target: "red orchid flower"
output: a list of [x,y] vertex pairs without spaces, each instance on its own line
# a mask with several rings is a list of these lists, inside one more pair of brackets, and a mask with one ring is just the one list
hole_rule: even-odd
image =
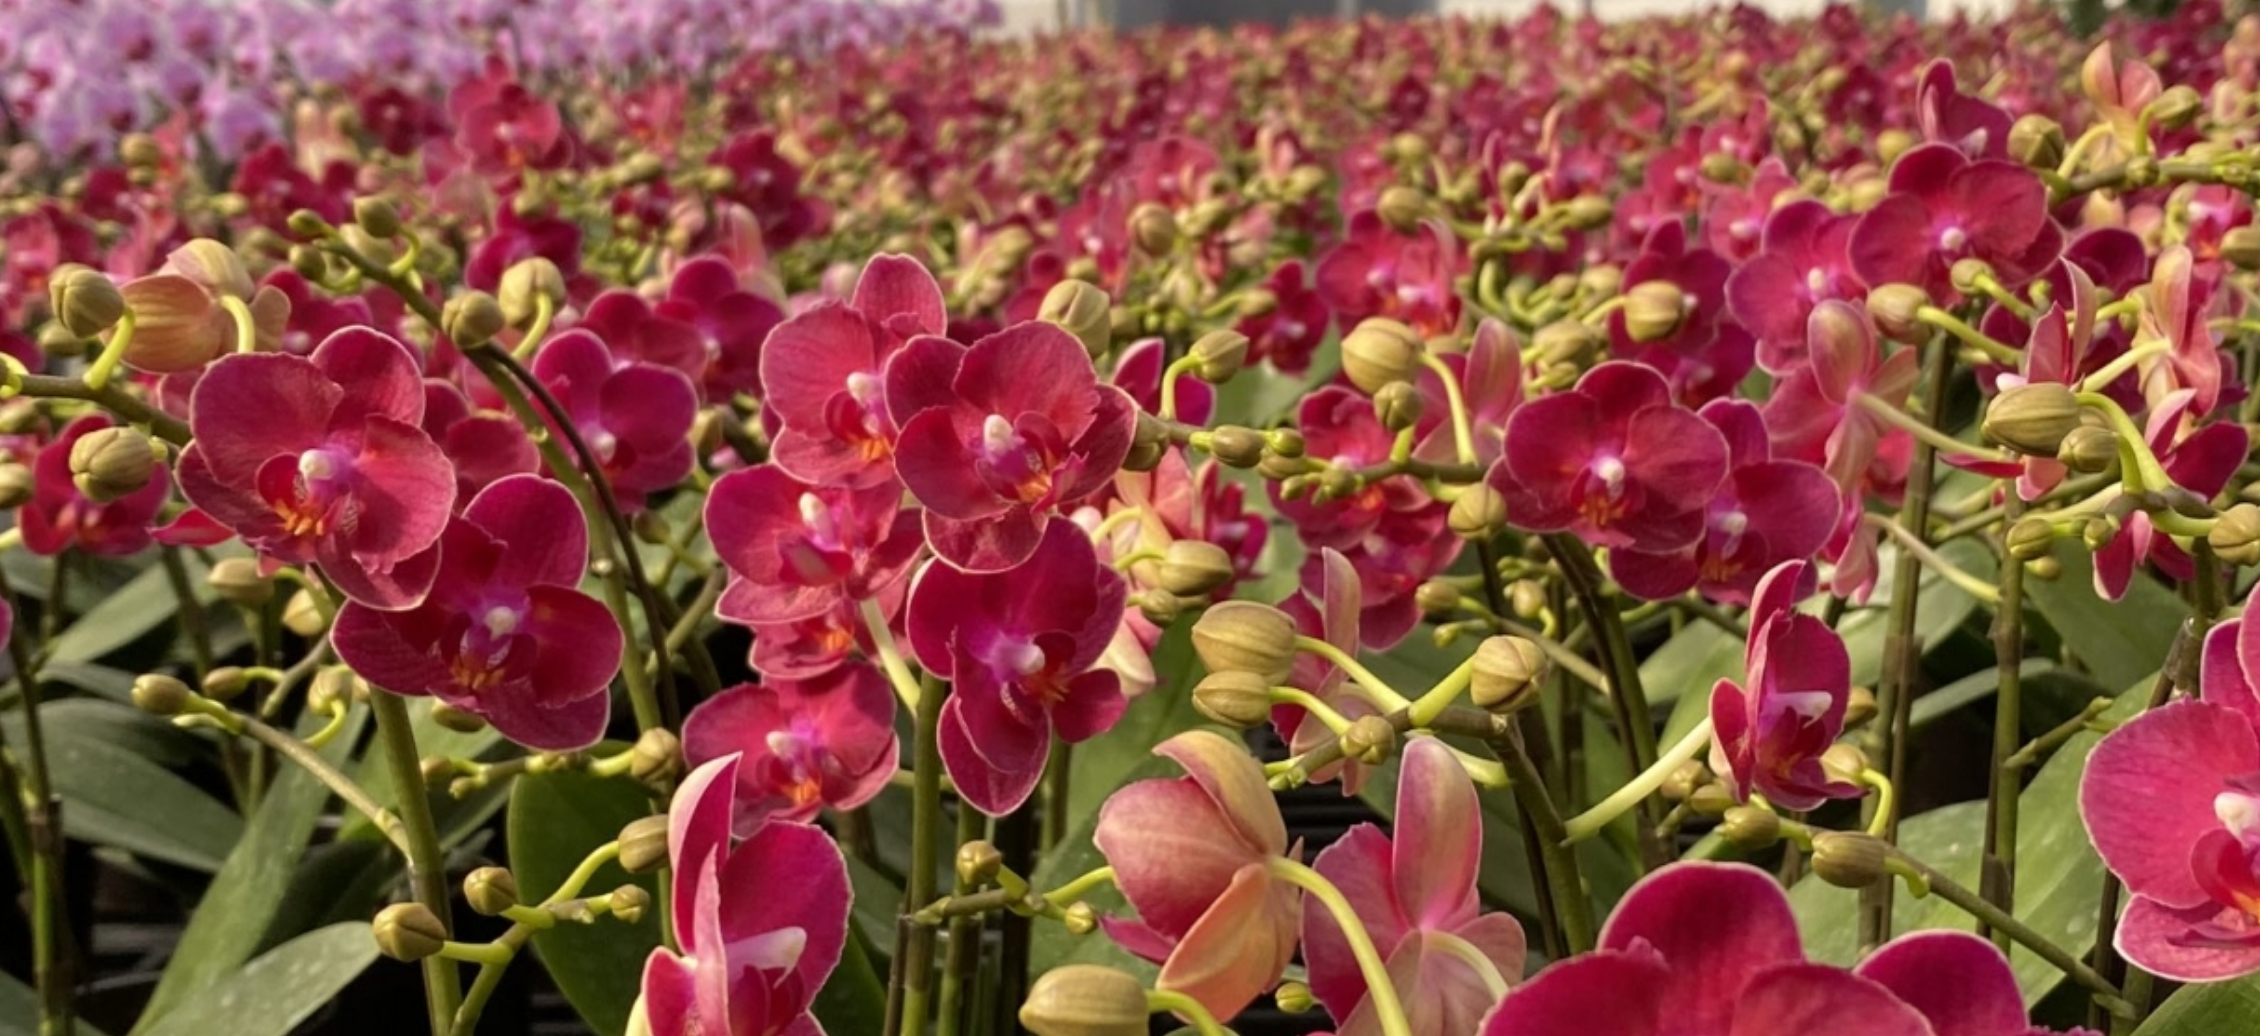
[[826,303],[777,325],[763,347],[760,370],[763,400],[781,422],[772,447],[776,464],[806,482],[866,488],[894,482],[897,423],[887,399],[886,364],[913,337],[943,334],[949,323],[939,285],[918,261],[902,256],[880,254],[866,263],[849,304]]
[[1850,692],[1850,658],[1841,638],[1821,620],[1795,611],[1796,602],[1812,593],[1814,579],[1810,564],[1798,559],[1778,565],[1757,584],[1750,608],[1743,683],[1722,679],[1713,688],[1709,709],[1716,733],[1711,750],[1711,765],[1739,800],[1758,792],[1784,809],[1809,811],[1828,799],[1858,797],[1859,787],[1830,779],[1819,759],[1841,733]]
[[740,757],[732,829],[738,837],[752,838],[769,821],[808,822],[822,809],[855,809],[879,793],[897,769],[898,746],[893,724],[895,709],[894,695],[884,675],[867,663],[849,663],[807,680],[775,680],[729,688],[700,704],[684,719],[683,746],[686,762],[695,767],[727,755]]
[[706,525],[718,556],[733,576],[716,609],[726,621],[751,624],[789,622],[818,616],[842,602],[853,604],[905,577],[922,544],[917,509],[901,507],[901,491],[890,484],[864,489],[810,486],[770,464],[731,472],[714,483],[705,508]]
[[1674,403],[1666,380],[1651,368],[1614,360],[1587,371],[1574,389],[1524,404],[1508,423],[1505,452],[1487,478],[1507,499],[1510,524],[1532,532],[1570,531],[1592,544],[1652,551],[1674,550],[1695,541],[1703,532],[1704,506],[1728,473],[1728,449],[1722,435],[1694,412]]

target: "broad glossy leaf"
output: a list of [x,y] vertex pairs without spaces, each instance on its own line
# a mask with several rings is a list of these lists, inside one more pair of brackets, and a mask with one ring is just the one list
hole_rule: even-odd
[[284,943],[194,994],[147,1032],[147,1036],[287,1036],[301,1022],[329,1003],[379,956],[368,923],[348,922],[325,927]]
[[2216,1036],[2260,1032],[2260,975],[2226,982],[2188,986],[2173,994],[2136,1031],[2135,1036]]
[[[508,855],[524,901],[537,903],[555,891],[592,850],[615,839],[626,824],[651,813],[652,803],[645,787],[628,779],[596,777],[581,771],[528,774],[517,779],[508,812]],[[659,889],[654,874],[631,878],[613,862],[600,867],[581,895],[601,895],[631,881],[652,894],[653,907],[633,926],[606,917],[591,925],[565,924],[534,934],[531,943],[560,989],[579,1014],[601,1036],[622,1034],[638,992],[644,961],[661,940]],[[626,746],[607,742],[599,751],[617,752]]]
[[[1897,552],[1888,542],[1879,551],[1880,578],[1871,600],[1876,606],[1847,615],[1838,625],[1851,659],[1853,683],[1872,686],[1881,676],[1889,610],[1881,606],[1890,599]],[[1926,568],[1920,581],[1915,625],[1917,636],[1926,654],[1944,643],[1978,609],[1978,600]],[[1949,542],[1937,550],[1943,557],[1975,578],[1989,582],[1995,578],[1996,564],[1990,552],[1970,539]],[[2116,681],[2106,681],[2111,686],[2121,685]]]
[[[269,935],[317,823],[331,797],[329,790],[302,767],[283,764],[245,827],[244,832],[195,909],[135,1031],[146,1031],[197,993],[237,970],[261,948],[279,937]],[[343,765],[367,720],[367,709],[356,709],[339,735],[325,747],[321,755],[334,766]],[[311,734],[318,724],[311,718],[299,724],[299,736]]]
[[2105,601],[2093,591],[2093,557],[2078,543],[2058,541],[2053,555],[2061,565],[2060,575],[2053,580],[2025,579],[2025,594],[2032,605],[2103,685],[2120,688],[2159,669],[2189,610],[2177,596],[2145,572],[2136,573],[2123,600],[2116,602]]
[[[489,726],[468,733],[446,728],[431,718],[433,698],[421,697],[407,699],[412,729],[421,757],[442,756],[459,759],[484,760],[502,741],[501,735]],[[435,823],[440,827],[444,844],[453,845],[500,809],[508,792],[506,781],[458,802],[443,791],[433,796]],[[398,808],[391,773],[380,752],[368,752],[355,771],[356,780],[378,802],[390,808]],[[367,819],[356,814],[348,818],[343,838],[375,839],[381,836]]]
[[885,984],[874,965],[874,957],[865,948],[866,939],[858,932],[852,931],[843,946],[842,956],[832,975],[814,999],[811,1010],[828,1034],[877,1033],[883,1031],[888,993]]
[[875,868],[849,855],[847,859],[848,874],[855,899],[851,916],[853,927],[875,947],[891,948],[895,930],[895,921],[903,896],[903,889],[886,875]]
[[[0,971],[0,1036],[38,1036],[38,1022],[39,1002],[37,991],[9,974]],[[76,1022],[74,1031],[81,1036],[103,1036],[102,1032],[82,1019]]]
[[137,750],[134,744],[111,740],[105,726],[74,721],[60,723],[46,730],[48,761],[55,788],[64,800],[64,829],[71,837],[208,872],[218,870],[243,831],[245,822],[228,807]]
[[[93,663],[172,619],[179,607],[164,565],[152,564],[124,586],[102,598],[98,604],[81,614],[54,642],[50,660],[61,663]],[[195,552],[183,551],[180,556],[194,597],[207,605],[219,599],[206,580],[208,568]],[[216,556],[241,556],[247,552],[238,543],[213,549]]]
[[1158,684],[1132,703],[1112,730],[1072,748],[1069,794],[1069,830],[1094,817],[1098,808],[1113,791],[1127,781],[1127,775],[1151,757],[1152,748],[1173,735],[1206,723],[1192,705],[1191,689],[1205,673],[1191,647],[1191,620],[1177,622],[1164,633],[1151,657]]

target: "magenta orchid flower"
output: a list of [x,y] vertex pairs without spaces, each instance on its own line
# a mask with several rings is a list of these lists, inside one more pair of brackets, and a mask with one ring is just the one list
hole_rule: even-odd
[[464,392],[447,381],[429,378],[424,381],[425,401],[424,430],[438,444],[454,468],[456,486],[455,509],[459,511],[481,490],[508,475],[537,473],[540,469],[539,452],[521,424],[505,413],[475,410]]
[[[2166,473],[2178,487],[2208,501],[2224,489],[2249,451],[2249,432],[2240,424],[2220,422],[2185,431],[2185,419],[2194,413],[2195,390],[2185,389],[2170,394],[2150,412],[2144,435]],[[2185,582],[2195,576],[2195,560],[2169,536],[2161,535],[2147,513],[2138,510],[2126,516],[2117,534],[2095,554],[2094,583],[2097,594],[2115,602],[2124,596],[2138,567],[2148,562],[2168,575]]]
[[682,741],[686,761],[694,767],[730,755],[740,756],[732,829],[737,836],[750,838],[768,821],[807,822],[822,808],[853,809],[874,797],[897,769],[898,746],[894,728],[895,701],[886,677],[868,663],[848,663],[806,680],[773,680],[728,688],[694,708],[684,720]]
[[420,603],[438,574],[438,544],[455,496],[455,479],[443,452],[421,428],[425,400],[420,372],[407,346],[372,330],[355,328],[335,333],[306,358],[282,354],[234,354],[217,361],[203,374],[192,394],[192,443],[181,453],[176,475],[189,501],[261,553],[283,563],[313,563],[337,591],[371,609],[406,609]]
[[[1305,564],[1316,566],[1315,584],[1281,602],[1280,609],[1296,619],[1299,632],[1322,640],[1354,658],[1362,649],[1363,590],[1360,575],[1345,554],[1325,547]],[[1383,712],[1341,668],[1314,653],[1298,652],[1290,674],[1290,685],[1304,689],[1349,721]],[[1335,737],[1324,721],[1301,706],[1279,702],[1272,707],[1272,723],[1293,754],[1309,753]],[[1311,782],[1322,783],[1339,779],[1343,796],[1357,795],[1371,767],[1353,758],[1346,757],[1310,772]]]
[[916,657],[930,673],[954,681],[951,696],[941,709],[939,742],[943,763],[964,799],[989,815],[1006,814],[1027,800],[1049,759],[1053,734],[1072,744],[1110,730],[1127,705],[1115,672],[1095,666],[1113,638],[1128,595],[1122,576],[1099,560],[1086,534],[1070,521],[1053,522],[1022,566],[999,573],[968,573],[940,561],[928,563],[911,591],[906,625]]
[[170,495],[171,477],[161,466],[140,490],[108,502],[95,502],[80,491],[74,482],[68,458],[75,443],[87,435],[113,425],[108,417],[97,412],[72,420],[32,461],[33,495],[18,512],[17,521],[25,548],[37,555],[52,556],[73,548],[95,556],[116,557],[134,554],[152,542],[149,526]]
[[1260,766],[1242,747],[1212,732],[1196,730],[1174,736],[1153,750],[1184,767],[1187,777],[1137,781],[1116,791],[1103,806],[1093,840],[1114,870],[1117,885],[1139,916],[1136,920],[1108,917],[1101,922],[1110,938],[1129,951],[1163,964],[1156,988],[1190,995],[1217,1017],[1233,1017],[1276,982],[1295,954],[1301,913],[1299,890],[1272,875],[1271,860],[1296,855]]
[[[772,680],[797,680],[813,678],[846,662],[852,650],[862,650],[866,657],[876,657],[876,648],[863,621],[858,603],[843,597],[815,616],[778,623],[755,623],[750,626],[755,640],[747,663],[755,671]],[[903,605],[906,601],[910,580],[897,580],[880,589],[872,599],[892,630],[899,631]]]
[[706,525],[718,556],[732,574],[716,610],[724,620],[748,624],[789,622],[819,615],[838,603],[861,601],[906,575],[922,544],[917,510],[901,507],[901,491],[890,483],[863,489],[810,486],[772,464],[727,473],[712,486],[706,505]]
[[736,272],[725,259],[704,255],[676,269],[664,298],[656,305],[656,315],[691,327],[702,350],[702,383],[708,399],[723,401],[737,394],[759,392],[762,346],[771,331],[784,320],[783,311],[771,300],[743,289]]
[[[1390,518],[1422,517],[1433,531],[1445,512],[1416,480],[1392,477],[1373,480],[1336,499],[1316,499],[1314,494],[1287,497],[1278,481],[1267,480],[1265,487],[1280,515],[1292,522],[1301,538],[1311,547],[1347,548],[1366,538]],[[1329,385],[1304,397],[1297,409],[1297,427],[1305,439],[1307,454],[1341,468],[1356,469],[1388,461],[1397,436],[1378,421],[1372,399],[1345,385]]]
[[1007,328],[966,347],[938,336],[915,339],[887,362],[886,406],[901,429],[895,466],[906,487],[925,505],[925,532],[936,553],[961,568],[994,572],[1018,565],[1035,551],[1055,510],[1088,497],[1110,482],[1130,450],[1137,406],[1123,390],[1100,383],[1082,344],[1056,325],[1031,322]]
[[[1481,912],[1476,882],[1482,859],[1482,825],[1468,821],[1479,812],[1474,786],[1448,746],[1425,736],[1409,741],[1402,752],[1393,835],[1360,823],[1316,857],[1312,867],[1342,890],[1383,958],[1415,1036],[1454,1036],[1475,1031],[1509,986],[1521,980],[1526,956],[1525,932],[1510,914]],[[1313,993],[1337,1022],[1337,1036],[1378,1036],[1382,1028],[1367,998],[1366,982],[1337,922],[1319,903],[1305,899],[1302,946]]]
[[1250,339],[1249,360],[1268,360],[1278,371],[1299,375],[1308,369],[1312,357],[1330,329],[1331,315],[1323,298],[1308,284],[1305,263],[1299,259],[1284,261],[1263,283],[1263,289],[1270,293],[1272,305],[1259,314],[1241,318],[1235,328]]
[[1452,282],[1466,264],[1460,241],[1441,222],[1426,221],[1408,233],[1392,229],[1374,210],[1366,209],[1350,217],[1344,238],[1317,263],[1314,273],[1316,291],[1346,329],[1371,316],[1385,316],[1399,320],[1424,334],[1444,334],[1460,322],[1460,302]]
[[758,364],[764,402],[782,423],[774,438],[773,457],[779,466],[803,481],[864,488],[893,482],[898,428],[887,401],[884,367],[911,337],[944,334],[948,319],[939,285],[918,261],[902,256],[880,255],[866,263],[849,304],[827,303],[780,323],[769,335]]
[[2197,418],[2212,414],[2222,395],[2225,371],[2223,351],[2207,325],[2214,284],[2194,277],[2190,249],[2173,245],[2159,254],[2146,293],[2146,303],[2141,316],[2142,338],[2167,342],[2171,348],[2163,360],[2145,367],[2144,391],[2154,402],[2179,390],[2191,393],[2190,411]]
[[2106,865],[2123,880],[2133,898],[2116,932],[2116,946],[2128,961],[2167,979],[2210,982],[2260,971],[2260,609],[2249,604],[2240,619],[2211,629],[2203,646],[2200,698],[2174,702],[2131,719],[2097,743],[2082,778],[2080,808],[2088,833]]
[[554,394],[565,413],[556,417],[571,421],[626,508],[640,508],[646,495],[676,485],[688,476],[696,461],[689,435],[698,407],[696,389],[682,371],[639,361],[621,362],[593,332],[575,328],[544,343],[533,359],[532,372]]
[[1739,801],[1758,793],[1785,810],[1809,810],[1829,799],[1859,797],[1860,787],[1829,778],[1819,759],[1841,734],[1851,683],[1849,655],[1840,636],[1817,618],[1794,611],[1796,603],[1814,591],[1812,568],[1805,560],[1779,564],[1758,583],[1751,602],[1743,684],[1721,678],[1713,689],[1709,708],[1715,731],[1710,763]]
[[439,574],[428,595],[413,609],[387,612],[349,601],[338,613],[331,638],[340,658],[379,687],[405,695],[429,695],[483,718],[506,737],[535,749],[561,751],[587,747],[600,739],[609,716],[608,686],[621,663],[625,639],[608,608],[577,589],[587,560],[586,522],[569,491],[535,475],[516,475],[489,485],[448,525],[439,545]]
[[1631,548],[1610,554],[1610,571],[1627,593],[1649,600],[1667,599],[1694,588],[1712,600],[1734,604],[1747,604],[1761,577],[1781,563],[1810,557],[1826,543],[1837,525],[1841,496],[1835,484],[1817,467],[1800,461],[1772,459],[1766,424],[1757,406],[1746,401],[1721,399],[1705,405],[1698,414],[1721,433],[1728,444],[1730,473],[1705,505],[1704,533],[1693,543],[1669,552],[1645,552]]
[[1761,251],[1733,272],[1726,284],[1726,298],[1733,315],[1758,338],[1756,364],[1770,373],[1785,375],[1806,364],[1806,323],[1815,304],[1832,299],[1856,300],[1865,296],[1866,286],[1852,269],[1848,246],[1857,216],[1834,213],[1817,201],[1806,199],[1783,205],[1765,219]]
[[1586,372],[1574,389],[1526,403],[1509,420],[1504,453],[1487,478],[1507,499],[1510,524],[1531,532],[1569,531],[1592,544],[1665,552],[1688,545],[1703,534],[1704,506],[1727,476],[1729,455],[1723,436],[1694,412],[1674,403],[1669,385],[1655,370],[1625,362],[1606,362]]
[[1890,195],[1861,217],[1850,238],[1849,253],[1858,275],[1870,285],[1900,282],[1921,286],[1935,299],[1958,299],[1950,280],[1950,267],[1961,258],[1984,260],[2003,283],[2016,286],[2045,270],[2062,249],[2062,233],[2048,214],[2046,187],[2033,171],[2005,160],[1970,160],[1961,150],[1946,144],[1928,144],[1909,151],[1894,162],[1889,179]]
[[[2016,977],[1997,947],[1974,935],[1959,931],[1933,930],[1907,933],[1878,948],[1853,969],[1853,974],[1877,984],[1924,1016],[1936,1036],[2052,1036],[2054,1031],[2032,1026]],[[2091,1030],[2077,1027],[2062,1036],[2101,1036]]]
[[1919,374],[1919,357],[1914,349],[1900,349],[1885,357],[1867,313],[1847,302],[1832,300],[1815,305],[1807,320],[1806,343],[1810,355],[1807,365],[1785,377],[1763,409],[1778,455],[1821,465],[1849,494],[1869,482],[1887,437],[1906,437],[1859,404],[1863,394],[1895,407],[1903,405]]
[[[1484,1025],[1481,1036],[1801,1036],[1824,1031],[1841,1036],[1937,1036],[1927,1017],[1877,980],[1806,960],[1788,899],[1772,876],[1744,864],[1679,862],[1650,873],[1626,894],[1602,929],[1597,952],[1554,965],[1503,999]],[[2006,974],[2008,964],[1995,952],[1992,967]]]
[[824,1030],[808,1010],[839,960],[845,944],[852,897],[844,859],[830,837],[819,829],[801,824],[768,823],[733,847],[732,822],[740,759],[727,755],[699,766],[676,791],[669,813],[673,929],[680,953],[660,946],[647,958],[642,981],[643,1010],[655,1036],[823,1036]]

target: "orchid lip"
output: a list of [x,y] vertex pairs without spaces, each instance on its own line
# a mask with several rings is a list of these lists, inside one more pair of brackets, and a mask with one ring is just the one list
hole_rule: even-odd
[[1948,227],[1939,234],[1939,244],[1942,250],[1950,252],[1960,251],[1968,244],[1968,234],[1960,227]]
[[845,381],[846,392],[858,403],[868,407],[879,395],[881,387],[878,378],[871,373],[858,371],[849,375]]
[[2229,832],[2248,845],[2260,838],[2260,797],[2239,791],[2232,790],[2219,793],[2213,802],[2215,815]]

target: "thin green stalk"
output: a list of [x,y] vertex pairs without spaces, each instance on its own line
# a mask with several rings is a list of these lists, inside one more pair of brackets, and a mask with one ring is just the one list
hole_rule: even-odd
[[1048,852],[1067,836],[1072,785],[1072,766],[1074,746],[1064,741],[1054,744],[1043,781],[1043,805],[1044,811],[1040,849]]
[[175,446],[186,446],[192,437],[186,422],[155,409],[114,382],[95,388],[77,378],[11,372],[7,380],[13,391],[0,391],[0,398],[19,396],[35,398],[68,399],[95,403],[131,424],[149,429],[152,434]]
[[[903,913],[907,915],[933,901],[937,895],[934,863],[939,851],[941,816],[941,768],[937,742],[940,710],[946,693],[944,685],[929,674],[919,689],[915,725],[913,760],[913,816],[910,870]],[[930,926],[916,925],[909,928],[901,954],[905,961],[899,977],[901,1000],[900,1036],[925,1036],[929,1011],[935,932]]]
[[1713,722],[1706,716],[1657,761],[1596,806],[1569,820],[1565,826],[1566,840],[1574,842],[1589,838],[1654,794],[1674,772],[1709,745],[1713,735]]
[[[20,626],[9,636],[7,646],[15,668],[19,695],[24,711],[26,751],[24,825],[31,853],[29,910],[33,927],[34,983],[39,997],[39,1036],[70,1036],[75,1028],[76,955],[71,944],[71,928],[66,914],[64,841],[60,798],[53,789],[40,711],[39,660]],[[18,613],[16,597],[4,574],[0,574],[0,602],[12,613]],[[57,559],[58,573],[63,559]]]
[[1551,899],[1567,955],[1592,951],[1597,936],[1591,903],[1582,886],[1574,853],[1569,846],[1566,828],[1535,764],[1526,750],[1519,730],[1511,730],[1489,740],[1508,770],[1520,812],[1526,815],[1537,836],[1533,840],[1543,856],[1546,898]]
[[1397,991],[1390,977],[1385,963],[1362,922],[1347,899],[1332,882],[1308,866],[1284,857],[1274,857],[1268,862],[1272,877],[1299,888],[1319,901],[1326,908],[1345,937],[1358,964],[1367,987],[1367,996],[1384,1036],[1411,1036],[1411,1029]]
[[[434,914],[444,929],[453,931],[450,908],[451,894],[439,838],[423,785],[419,753],[404,698],[381,690],[369,695],[382,749],[395,788],[399,790],[399,815],[408,846],[407,857],[415,899]],[[432,1036],[450,1036],[461,999],[460,977],[455,962],[434,955],[423,962]]]
[[533,933],[534,929],[524,924],[514,925],[496,940],[496,945],[507,950],[510,959],[482,963],[452,1022],[449,1036],[473,1036],[485,1006],[507,971],[510,962]]
[[[1889,760],[1884,770],[1895,787],[1904,785],[1907,733],[1911,720],[1913,684],[1921,652],[1915,626],[1923,560],[1915,551],[1902,549],[1896,558],[1878,698],[1880,721],[1870,725],[1869,757]],[[1898,525],[1918,541],[1928,526],[1937,450],[1928,441],[1917,440],[1908,474]],[[1932,336],[1924,369],[1923,421],[1935,424],[1942,409],[1953,363],[1946,335]],[[1886,881],[1863,891],[1859,938],[1862,949],[1872,949],[1890,937],[1893,885]],[[1883,826],[1884,839],[1896,842],[1897,818],[1893,816]],[[1867,819],[1873,819],[1876,804],[1872,798],[1865,805]]]
[[[948,941],[938,1003],[938,1036],[958,1036],[964,1029],[966,1005],[963,1001],[970,980],[977,975],[980,961],[981,921],[980,916],[967,914],[951,918],[948,928]],[[960,801],[957,811],[956,840],[959,846],[982,838],[984,819],[978,811]],[[961,874],[953,886],[952,896],[966,896],[976,890]]]
[[177,606],[177,619],[181,632],[189,642],[197,675],[202,678],[214,666],[214,655],[204,608],[195,593],[177,547],[167,546],[160,551],[160,559],[175,597]]
[[[1980,889],[1986,900],[2005,912],[2015,913],[2015,876],[2022,770],[2012,772],[2006,763],[2017,751],[2021,728],[2021,669],[2023,658],[2022,600],[2024,565],[2014,557],[2005,557],[1998,570],[1999,598],[1990,632],[1998,672],[1988,806],[1989,820],[1983,852],[1984,867]],[[1991,936],[2006,954],[2010,941],[2008,934],[1992,929]],[[2015,522],[2017,512],[2013,509],[2005,514],[2004,531]],[[1981,925],[1981,935],[1990,930]]]
[[[1657,757],[1657,734],[1622,615],[1603,591],[1602,575],[1587,546],[1566,532],[1547,535],[1546,542],[1589,623],[1595,628],[1604,669],[1609,673],[1612,704],[1626,752],[1629,772],[1636,774],[1648,771]],[[1661,866],[1667,859],[1655,834],[1664,812],[1652,796],[1641,801],[1638,842],[1644,870]]]
[[2013,943],[2023,946],[2088,991],[2115,1014],[2128,1009],[2118,988],[2070,952],[1937,869],[1894,846],[1891,850],[1892,858],[1917,873],[1930,891],[1994,930],[2006,934]]
[[1197,999],[1180,993],[1155,990],[1147,993],[1148,1009],[1153,1012],[1168,1011],[1175,1013],[1186,1019],[1198,1036],[1228,1036],[1228,1031],[1223,1028],[1216,1019]]

